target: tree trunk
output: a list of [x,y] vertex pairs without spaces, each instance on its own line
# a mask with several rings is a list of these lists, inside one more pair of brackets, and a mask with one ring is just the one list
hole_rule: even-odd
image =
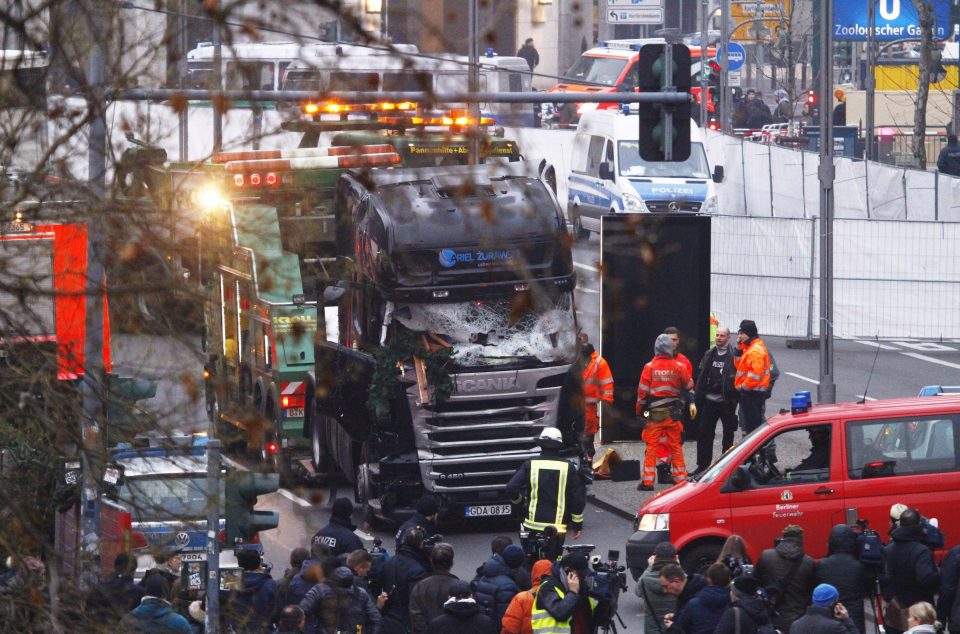
[[913,155],[920,170],[926,170],[926,152],[925,145],[926,123],[926,115],[930,82],[935,71],[933,29],[935,22],[935,16],[931,0],[913,0],[918,12],[921,37],[921,55],[919,65],[917,96],[915,114],[913,146]]

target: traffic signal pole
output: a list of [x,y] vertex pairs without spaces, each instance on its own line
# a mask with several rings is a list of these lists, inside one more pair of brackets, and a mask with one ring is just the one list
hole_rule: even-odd
[[[721,81],[720,86],[721,94],[720,98],[721,114],[721,129],[723,133],[728,134],[731,132],[731,124],[730,99],[728,81],[729,55],[724,54],[719,61],[721,69]],[[725,54],[728,46],[731,35],[729,23],[730,19],[731,4],[730,0],[722,0],[721,19],[721,45],[724,49]]]
[[220,552],[219,543],[219,535],[220,503],[219,496],[221,473],[220,440],[208,436],[207,445],[207,562],[206,597],[205,620],[205,631],[209,634],[217,634],[219,625],[219,556]]
[[818,389],[818,403],[836,403],[836,387],[834,381],[833,299],[833,253],[834,173],[833,129],[832,112],[829,106],[824,109],[824,103],[831,104],[833,85],[832,60],[833,38],[832,28],[833,0],[821,0],[820,28],[820,82],[821,106],[819,132],[820,138],[819,156],[820,206],[820,369]]
[[708,89],[707,70],[709,61],[707,49],[708,33],[708,20],[710,15],[709,4],[709,0],[701,0],[700,44],[701,48],[700,63],[700,125],[701,129],[706,128],[708,121],[707,97]]

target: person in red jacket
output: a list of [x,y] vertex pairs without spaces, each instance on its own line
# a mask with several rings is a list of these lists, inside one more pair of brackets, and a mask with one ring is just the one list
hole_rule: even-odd
[[[671,462],[671,454],[666,442],[662,441],[658,447],[657,460],[657,481],[664,484],[672,481],[670,466]],[[670,326],[664,329],[664,334],[669,335],[672,343],[674,358],[688,369],[692,377],[694,376],[692,363],[679,349],[681,340],[678,327]],[[684,412],[682,422],[683,430],[681,442],[696,440],[692,430],[693,421]]]
[[601,403],[612,404],[614,395],[614,381],[609,365],[599,354],[588,340],[585,334],[581,333],[580,338],[584,363],[582,378],[585,407],[584,412],[584,430],[580,439],[582,448],[592,464],[595,452],[594,439],[599,430]]
[[692,403],[693,383],[690,370],[674,358],[673,347],[670,335],[661,333],[655,341],[655,357],[644,366],[639,383],[636,409],[637,415],[646,415],[647,421],[642,436],[646,449],[641,483],[637,489],[643,491],[652,491],[656,467],[657,445],[666,444],[671,456],[673,478],[675,483],[685,482],[687,476],[681,442],[682,425],[681,414],[685,403],[692,418],[696,416],[696,406]]

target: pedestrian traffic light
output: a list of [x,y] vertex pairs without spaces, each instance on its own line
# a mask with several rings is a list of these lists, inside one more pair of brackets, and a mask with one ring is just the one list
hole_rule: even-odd
[[807,91],[806,104],[807,114],[811,117],[815,119],[819,118],[819,113],[818,98],[815,90],[811,89]]
[[[644,161],[686,161],[690,155],[690,136],[691,106],[689,102],[673,105],[650,103],[638,104],[639,120],[639,152]],[[638,87],[640,92],[668,92],[689,93],[691,86],[691,63],[689,50],[685,45],[649,44],[641,47],[638,65]]]
[[812,90],[808,90],[807,97],[807,103],[810,107],[816,105],[817,101],[817,97],[815,91],[811,89]]
[[275,492],[279,489],[279,473],[258,473],[235,471],[231,470],[226,477],[225,491],[226,531],[227,545],[232,546],[239,540],[246,542],[252,541],[259,531],[277,528],[280,514],[276,511],[259,511],[254,509],[259,495]]

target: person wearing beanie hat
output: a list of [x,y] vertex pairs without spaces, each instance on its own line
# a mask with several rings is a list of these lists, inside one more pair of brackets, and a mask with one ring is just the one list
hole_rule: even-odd
[[664,590],[660,582],[660,573],[666,566],[678,563],[677,551],[674,545],[666,540],[656,545],[646,567],[635,585],[635,595],[640,597],[645,607],[644,631],[659,634],[657,615],[662,616],[669,613],[676,613],[676,597],[668,594]]
[[192,634],[192,630],[186,618],[173,610],[170,601],[171,587],[168,581],[163,575],[155,574],[149,577],[144,585],[145,594],[138,606],[126,614],[120,621],[119,628],[121,632],[168,632],[178,634]]
[[[538,457],[526,460],[512,476],[506,487],[506,494],[514,505],[521,505],[526,497],[528,501],[523,526],[529,536],[523,539],[525,552],[534,552],[536,542],[549,526],[556,531],[556,538],[548,540],[547,552],[540,553],[544,558],[555,559],[560,555],[567,532],[572,532],[574,540],[579,539],[583,526],[583,514],[586,502],[586,489],[577,467],[560,453],[563,447],[561,431],[549,426],[543,430],[538,441],[542,451]],[[544,437],[559,438],[559,442],[543,443]]]
[[770,599],[776,602],[777,611],[771,618],[774,626],[783,631],[788,631],[792,622],[802,617],[809,602],[815,579],[815,564],[813,559],[804,553],[803,536],[803,528],[797,525],[787,525],[782,530],[780,539],[775,540],[775,547],[763,551],[755,566],[754,574],[763,588],[777,588],[777,596]]
[[756,578],[749,574],[744,574],[734,578],[730,588],[730,603],[721,616],[714,631],[715,634],[756,634],[762,630],[771,632],[770,615],[765,596]]
[[276,608],[278,589],[277,583],[263,567],[261,553],[251,548],[242,548],[237,554],[237,561],[243,572],[241,578],[241,589],[232,592],[224,607],[224,611],[228,624],[232,625],[237,632],[259,632],[269,628],[272,623]]
[[589,596],[589,587],[587,583],[588,563],[586,556],[577,552],[571,552],[552,564],[549,575],[542,578],[532,606],[531,619],[532,630],[552,632],[561,631],[571,634],[590,634],[595,631],[594,612],[596,604]]
[[741,424],[744,434],[750,433],[764,422],[765,401],[770,395],[772,387],[771,368],[771,358],[764,342],[759,337],[756,323],[751,320],[743,320],[740,324],[737,338],[739,357],[735,360],[736,370],[734,385],[740,397]]
[[364,548],[360,538],[355,533],[357,526],[352,523],[352,516],[354,509],[353,503],[347,498],[342,497],[335,500],[331,508],[331,516],[328,524],[316,532],[311,539],[311,544],[322,544],[330,550],[330,554],[336,557]]
[[[832,527],[828,540],[828,556],[817,561],[815,582],[829,584],[836,588],[839,594],[839,600],[847,609],[850,617],[861,632],[866,632],[864,600],[870,597],[873,586],[873,572],[861,560],[860,555],[862,546],[860,534],[844,522]],[[882,555],[882,551],[876,554]]]
[[690,370],[674,358],[674,346],[670,335],[665,333],[657,337],[654,347],[655,357],[643,367],[638,386],[636,410],[637,416],[644,416],[647,420],[642,433],[642,439],[646,444],[642,478],[638,491],[653,491],[658,449],[661,444],[666,444],[670,451],[673,481],[679,483],[686,481],[687,476],[681,440],[682,432],[681,411],[686,405],[692,419],[696,417],[696,407],[693,403],[693,382]]
[[522,548],[516,545],[510,545],[504,549],[503,554],[494,554],[477,569],[477,574],[473,581],[474,593],[477,604],[486,610],[488,614],[499,622],[513,598],[520,590],[514,578],[513,569],[522,565],[525,559]]
[[823,583],[816,586],[812,593],[812,603],[806,610],[805,614],[793,623],[789,629],[790,634],[857,634],[859,630],[850,617],[845,607],[839,601],[839,592],[835,587],[829,584]]
[[434,530],[439,515],[440,505],[436,498],[430,494],[424,494],[418,500],[415,505],[415,510],[407,520],[401,524],[395,535],[396,547],[399,549],[404,533],[411,529],[416,528],[420,529],[423,533],[424,539],[429,539],[434,534]]
[[442,614],[430,622],[426,632],[430,634],[492,634],[498,630],[497,623],[489,616],[472,596],[470,584],[458,580],[449,585],[449,599],[444,604]]

